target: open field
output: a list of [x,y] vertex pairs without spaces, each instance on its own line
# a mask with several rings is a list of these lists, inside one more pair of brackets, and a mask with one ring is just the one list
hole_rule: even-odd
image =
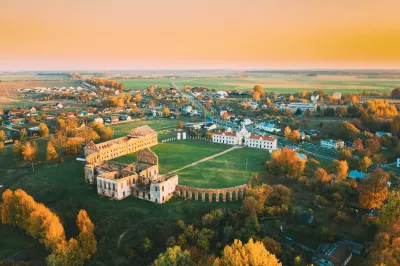
[[[151,148],[157,155],[159,159],[160,169],[160,173],[164,174],[169,172],[180,168],[195,162],[206,157],[210,156],[228,149],[232,146],[206,142],[199,140],[182,140],[180,141],[173,141],[156,145]],[[130,163],[136,161],[136,154],[134,153],[114,159],[116,161],[126,163]],[[180,175],[179,171],[177,175]]]
[[305,90],[313,91],[314,90],[322,89],[329,93],[335,91],[339,91],[345,94],[352,93],[358,93],[362,91],[376,91],[381,92],[393,89],[394,88],[400,86],[400,80],[396,79],[376,78],[370,78],[355,76],[335,76],[323,75],[314,77],[294,75],[293,76],[281,75],[273,75],[271,76],[260,77],[232,78],[210,79],[178,79],[174,82],[179,86],[183,86],[187,85],[192,86],[204,86],[212,89],[215,88],[224,90],[225,89],[238,89],[244,91],[250,90],[257,84],[262,85],[265,91],[273,91],[279,93],[293,93]]
[[154,87],[158,86],[159,85],[161,87],[170,87],[173,80],[171,79],[128,79],[124,80],[119,80],[126,88],[139,89],[147,88],[147,86],[151,85]]

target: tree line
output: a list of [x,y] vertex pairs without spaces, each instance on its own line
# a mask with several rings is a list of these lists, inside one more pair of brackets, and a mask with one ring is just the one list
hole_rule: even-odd
[[89,260],[95,253],[97,244],[94,233],[94,225],[85,210],[80,210],[77,216],[76,225],[80,233],[74,238],[66,239],[64,228],[58,216],[43,204],[35,202],[34,198],[21,189],[14,191],[8,189],[2,193],[2,202],[0,205],[0,219],[3,224],[10,225],[25,230],[26,233],[44,245],[46,249],[50,254],[46,259],[47,265],[84,265],[85,261]]

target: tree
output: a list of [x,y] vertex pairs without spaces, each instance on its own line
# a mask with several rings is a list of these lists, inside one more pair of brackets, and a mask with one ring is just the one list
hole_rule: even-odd
[[369,139],[365,141],[365,144],[367,148],[370,155],[372,155],[376,153],[380,150],[380,137],[376,136],[374,137]]
[[379,209],[382,205],[383,201],[385,201],[388,194],[387,181],[389,180],[389,176],[386,172],[379,168],[376,168],[370,175],[370,177],[360,183],[359,188],[359,203],[361,207],[369,209],[373,208],[377,208]]
[[392,98],[400,98],[400,88],[396,88],[392,90],[391,95]]
[[48,161],[56,159],[59,156],[52,142],[50,141],[47,142],[46,151],[46,160]]
[[400,191],[399,189],[395,189],[391,191],[390,191],[387,198],[386,202],[382,207],[379,213],[380,219],[380,223],[384,225],[389,225],[398,222],[400,222]]
[[282,265],[276,257],[267,250],[265,248],[262,242],[258,241],[254,242],[252,238],[250,238],[247,244],[243,245],[240,240],[235,239],[233,244],[225,246],[221,257],[216,259],[214,262],[214,266],[240,266],[244,265],[255,266],[266,266],[264,265],[273,266],[280,266]]
[[105,127],[101,134],[100,139],[103,141],[111,140],[113,135],[113,129],[109,126],[107,127]]
[[26,128],[22,128],[24,129],[21,129],[20,134],[20,142],[22,143],[26,141],[28,137]]
[[51,137],[50,140],[57,151],[57,153],[61,156],[63,156],[64,155],[67,144],[67,138],[63,133],[59,132],[54,136]]
[[183,129],[183,127],[184,127],[182,122],[180,121],[179,120],[177,127],[179,129]]
[[364,147],[363,148],[363,143],[361,139],[360,138],[356,138],[358,139],[355,139],[353,143],[354,149],[358,151],[363,149]]
[[322,184],[326,183],[331,181],[332,178],[331,177],[326,171],[326,170],[320,167],[320,168],[317,169],[314,175],[315,180],[319,183]]
[[369,157],[365,156],[359,161],[359,169],[364,172],[366,172],[372,164],[372,160]]
[[79,257],[83,260],[87,260],[91,258],[95,253],[96,252],[97,242],[94,235],[94,225],[85,210],[80,210],[77,216],[76,224],[78,229],[79,229],[79,235],[77,236],[77,240],[79,244],[80,249],[79,250]]
[[170,116],[170,112],[169,108],[165,107],[163,110],[163,113],[164,117],[169,117]]
[[348,169],[349,169],[347,161],[343,160],[336,160],[335,159],[334,164],[336,179],[339,181],[343,181],[347,178],[348,174]]
[[6,135],[4,131],[2,130],[0,130],[0,141],[4,142],[6,139]]
[[18,140],[15,140],[13,145],[12,148],[14,155],[15,158],[20,158],[22,152],[23,146]]
[[34,173],[34,170],[33,161],[35,160],[37,156],[38,146],[36,142],[30,143],[32,142],[27,142],[25,143],[27,144],[23,145],[22,154],[24,160],[27,161],[31,162],[32,166],[32,169]]
[[205,134],[205,138],[209,140],[210,140],[214,137],[213,136],[211,132],[206,132]]
[[49,135],[49,130],[46,124],[42,123],[40,123],[39,126],[40,133],[41,137],[45,138],[46,137]]
[[152,241],[147,237],[145,237],[143,244],[144,251],[146,252],[151,250],[153,246]]
[[100,139],[100,137],[97,132],[93,129],[89,127],[85,127],[79,131],[77,135],[82,138],[86,142],[84,143],[88,143],[90,141],[95,141],[99,139]]
[[340,131],[342,139],[349,139],[353,137],[355,135],[361,132],[360,131],[359,129],[358,129],[352,124],[346,121],[344,121],[341,126],[341,131]]
[[288,100],[291,101],[295,100],[294,99],[294,96],[292,95],[290,95]]
[[140,102],[141,100],[142,102],[142,95],[139,93],[138,92],[135,96],[135,99]]
[[261,101],[260,100],[260,92],[256,91],[257,92],[254,92],[253,96],[253,100],[257,102]]
[[286,128],[285,126],[284,132],[284,136],[287,138],[289,138],[292,131],[290,127],[288,125]]
[[291,177],[296,178],[300,177],[304,171],[305,167],[305,161],[298,156],[297,152],[290,149],[285,148],[282,150],[277,150],[272,153],[271,160],[267,162],[267,168],[271,173],[279,175]]
[[351,158],[352,157],[352,153],[350,149],[343,149],[339,151],[338,154],[338,158],[341,160],[347,160]]
[[223,121],[224,120],[228,120],[229,119],[229,115],[227,111],[225,111],[222,116]]
[[189,251],[187,250],[182,250],[180,246],[176,246],[172,247],[169,247],[164,253],[160,253],[157,259],[154,261],[153,266],[194,266],[195,264],[192,259]]
[[263,87],[259,85],[255,85],[253,89],[254,93],[257,92],[261,94],[259,95],[264,95],[264,91]]
[[294,142],[296,142],[300,140],[300,134],[298,130],[293,130],[289,136],[289,139]]

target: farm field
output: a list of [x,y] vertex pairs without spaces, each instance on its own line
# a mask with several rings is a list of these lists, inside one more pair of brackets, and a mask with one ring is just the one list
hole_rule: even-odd
[[381,92],[393,89],[394,88],[400,86],[400,80],[395,79],[375,78],[367,78],[355,76],[319,76],[313,77],[293,75],[294,76],[274,76],[237,78],[205,79],[178,79],[174,82],[179,86],[183,86],[187,85],[192,86],[202,86],[219,89],[238,89],[244,91],[250,90],[257,84],[262,85],[265,91],[273,91],[279,93],[294,93],[305,90],[315,90],[322,89],[329,93],[335,91],[339,91],[345,94],[352,93],[358,93],[361,91],[376,91]]
[[173,80],[171,79],[127,79],[123,80],[117,80],[120,82],[127,88],[136,89],[140,89],[147,88],[147,86],[151,85],[155,87],[159,85],[159,86],[164,87],[170,87]]

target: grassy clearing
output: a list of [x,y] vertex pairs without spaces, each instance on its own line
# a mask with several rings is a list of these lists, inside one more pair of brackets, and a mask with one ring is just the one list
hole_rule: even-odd
[[178,172],[180,184],[204,188],[219,188],[230,187],[240,185],[247,183],[249,177],[254,172],[265,173],[265,163],[270,157],[268,151],[257,149],[243,148],[241,149],[237,149],[217,157],[205,162],[200,163],[194,166]]
[[154,86],[154,87],[158,86],[163,87],[170,87],[173,80],[169,79],[128,79],[119,81],[127,88],[141,89],[146,88],[150,85]]
[[[164,174],[169,172],[180,168],[195,162],[206,157],[210,156],[228,149],[232,146],[226,145],[221,145],[203,141],[197,140],[182,140],[180,141],[173,141],[165,143],[160,144],[152,147],[151,150],[155,152],[159,159],[160,169],[160,173]],[[121,162],[127,163],[136,161],[136,153],[120,157],[115,159],[116,161]],[[193,180],[197,178],[197,176],[193,176]]]

